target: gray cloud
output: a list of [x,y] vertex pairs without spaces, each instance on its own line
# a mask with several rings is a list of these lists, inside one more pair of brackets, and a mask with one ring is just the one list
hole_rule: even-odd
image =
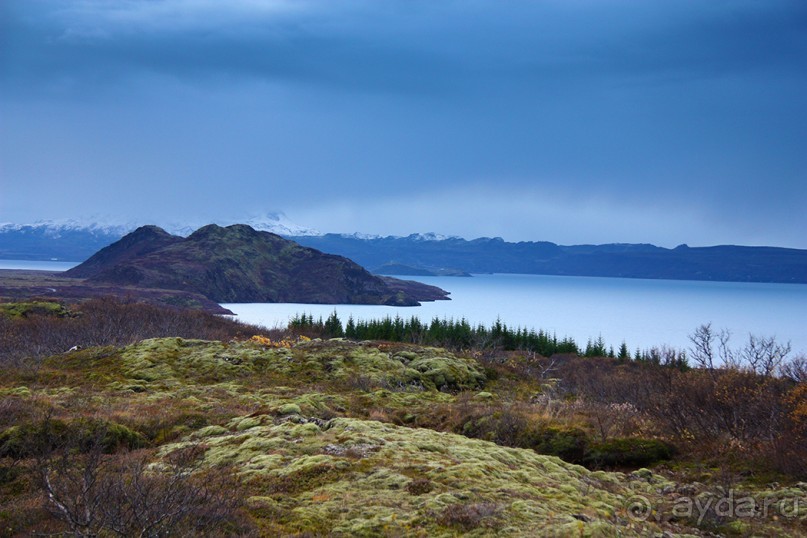
[[[326,1],[76,0],[72,2],[7,0],[0,7],[0,101],[1,220],[59,213],[72,195],[83,206],[105,205],[134,215],[209,214],[278,209],[307,216],[313,206],[326,222],[330,205],[333,221],[374,233],[371,213],[379,228],[402,230],[418,222],[371,208],[397,197],[411,201],[411,210],[442,232],[496,235],[525,238],[538,228],[529,208],[547,214],[574,201],[587,211],[658,218],[643,227],[668,242],[664,229],[698,230],[697,226],[675,224],[683,217],[734,242],[766,241],[795,244],[793,229],[804,229],[807,115],[807,4],[788,0],[715,2],[689,0],[643,3],[626,0],[526,2]],[[464,216],[495,198],[503,209],[506,197],[491,195],[497,190],[526,200],[508,222],[500,208],[486,224]],[[626,226],[606,226],[593,217],[583,220],[594,235],[624,242]],[[567,226],[585,243],[585,226]],[[425,218],[441,206],[445,216]]]
[[597,78],[650,77],[656,83],[683,77],[712,77],[729,72],[805,66],[807,5],[788,1],[711,3],[693,1],[640,4],[633,2],[512,2],[505,9],[488,2],[340,2],[262,3],[238,1],[223,3],[179,1],[75,2],[24,2],[9,0],[7,24],[10,45],[3,63],[20,63],[29,74],[45,79],[66,73],[78,77],[111,70],[115,76],[136,76],[140,70],[170,73],[179,77],[230,75],[287,79],[355,88],[409,91],[452,83],[465,90],[499,84],[532,90],[550,76],[568,84],[569,80],[589,81]]

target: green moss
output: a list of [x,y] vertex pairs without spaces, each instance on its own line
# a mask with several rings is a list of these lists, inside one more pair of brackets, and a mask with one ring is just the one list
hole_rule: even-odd
[[298,425],[290,430],[290,434],[295,437],[307,437],[319,435],[321,432],[320,428],[314,423],[306,423]]
[[404,363],[408,363],[419,358],[418,352],[413,351],[402,350],[404,351],[399,351],[395,354],[395,358],[399,360]]
[[483,385],[485,380],[485,376],[480,366],[474,360],[448,355],[446,356],[432,356],[420,357],[410,362],[409,367],[420,372],[419,378],[425,385],[440,389],[469,389]]
[[14,318],[29,317],[33,315],[60,317],[66,317],[72,314],[64,306],[57,302],[41,301],[35,301],[31,302],[0,303],[0,316],[4,316]]
[[232,420],[228,423],[228,427],[236,431],[242,431],[262,425],[267,420],[267,416],[252,416],[248,417],[238,417]]
[[723,530],[727,535],[732,536],[747,536],[751,527],[749,523],[739,520],[735,520],[723,526]]
[[251,373],[253,360],[263,352],[251,346],[241,345],[231,346],[227,343],[175,338],[160,338],[142,341],[125,349],[121,357],[124,364],[124,373],[131,378],[148,382],[163,381],[174,381],[191,377],[211,381],[218,381],[240,377]]
[[0,396],[5,397],[9,396],[26,397],[30,396],[31,392],[29,388],[24,386],[0,389]]
[[294,403],[291,403],[282,405],[277,409],[277,413],[281,415],[288,415],[295,414],[300,415],[302,412],[300,406]]
[[[453,536],[527,536],[544,535],[625,536],[660,535],[666,523],[632,521],[625,511],[626,501],[640,494],[657,506],[669,503],[675,484],[645,468],[628,474],[588,470],[536,451],[591,465],[651,465],[647,453],[659,454],[642,439],[594,443],[582,429],[550,422],[527,399],[535,392],[524,379],[515,391],[504,367],[494,392],[480,391],[485,378],[477,361],[438,349],[400,345],[358,344],[346,341],[312,342],[289,349],[266,349],[248,342],[212,342],[166,338],[145,341],[125,348],[94,348],[48,358],[36,376],[10,378],[0,393],[24,404],[0,436],[0,456],[29,457],[31,442],[53,439],[87,440],[103,426],[105,451],[149,445],[157,447],[155,467],[173,451],[194,446],[202,452],[201,469],[230,465],[244,481],[250,516],[255,519],[262,535]],[[756,491],[755,497],[773,502],[807,496],[807,485]],[[35,410],[53,409],[62,420],[53,420],[48,438],[31,420]],[[432,430],[394,426],[401,423],[457,428],[476,439]],[[765,535],[768,528],[755,521],[743,533]],[[113,419],[90,421],[69,417],[105,415]],[[529,450],[502,447],[509,443]],[[693,522],[679,521],[681,528]]]
[[394,392],[387,390],[379,390],[362,394],[358,400],[362,408],[369,411],[374,410],[388,411],[400,417],[401,422],[410,423],[415,421],[419,415],[427,416],[432,412],[435,405],[453,402],[455,398],[451,394],[434,391]]
[[197,439],[202,439],[215,436],[222,435],[228,432],[229,430],[221,426],[215,425],[211,425],[213,426],[208,426],[195,431],[192,435],[192,438]]
[[133,450],[147,446],[147,440],[140,434],[120,424],[109,421],[79,419],[69,422],[53,419],[34,422],[25,422],[7,429],[0,434],[0,457],[23,458],[63,446],[84,452],[100,447],[103,452],[110,453],[123,449]]
[[[310,342],[291,349],[256,346],[251,342],[212,342],[174,338],[148,339],[125,348],[120,355],[120,371],[126,381],[119,381],[119,390],[151,392],[167,389],[175,390],[193,381],[200,383],[242,383],[246,378],[257,375],[278,376],[293,382],[341,381],[353,388],[369,391],[381,388],[396,392],[431,390],[458,390],[481,386],[485,379],[482,369],[475,360],[457,356],[435,348],[415,348],[411,351],[399,350],[393,354],[375,347],[346,342]],[[331,406],[324,396],[317,401],[309,396],[306,401],[295,402],[305,414],[307,405],[323,413]]]
[[[561,529],[581,529],[584,536],[614,536],[612,519],[633,493],[630,481],[591,471],[529,450],[505,448],[491,443],[430,430],[399,427],[374,421],[336,418],[324,423],[286,421],[277,423],[266,421],[244,430],[205,437],[205,464],[235,464],[256,495],[255,518],[283,516],[283,529],[300,533],[368,535],[418,535],[439,536],[467,532],[481,535],[495,531],[524,537],[549,524]],[[658,528],[649,523],[640,530],[621,529],[624,536],[638,536]],[[586,514],[587,522],[575,520],[573,514]],[[163,447],[162,455],[183,445]],[[237,425],[253,417],[243,417],[232,422]],[[279,524],[274,520],[262,524],[268,527]]]

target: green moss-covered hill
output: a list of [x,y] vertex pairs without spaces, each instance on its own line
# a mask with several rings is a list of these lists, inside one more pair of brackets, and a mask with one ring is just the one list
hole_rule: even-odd
[[[240,518],[215,519],[198,534],[272,536],[674,536],[726,534],[799,536],[799,520],[716,518],[674,513],[675,502],[686,495],[712,495],[703,485],[681,484],[648,469],[591,470],[527,448],[510,448],[457,433],[451,424],[477,424],[495,416],[506,429],[506,410],[521,404],[537,424],[552,422],[551,411],[515,379],[507,379],[483,366],[476,358],[436,348],[375,342],[301,340],[276,342],[258,336],[250,340],[225,342],[166,338],[150,339],[124,347],[98,347],[52,356],[35,369],[7,369],[0,373],[0,463],[0,525],[5,533],[61,532],[41,509],[44,501],[25,469],[41,465],[30,440],[42,438],[42,416],[66,435],[74,428],[85,438],[103,424],[105,458],[137,458],[142,476],[186,477],[171,473],[176,461],[192,454],[191,474],[216,485],[223,475],[233,486],[225,492]],[[763,492],[774,502],[787,498],[803,499],[807,517],[807,490],[796,488]],[[574,439],[574,424],[554,425],[555,440]]]
[[340,256],[324,254],[270,233],[257,231],[246,225],[221,226],[207,225],[185,238],[174,236],[155,226],[144,226],[102,250],[80,265],[66,272],[67,276],[85,279],[89,282],[186,291],[199,293],[217,302],[295,302],[304,303],[417,305],[421,301],[445,299],[448,295],[437,287],[374,276],[357,264]]

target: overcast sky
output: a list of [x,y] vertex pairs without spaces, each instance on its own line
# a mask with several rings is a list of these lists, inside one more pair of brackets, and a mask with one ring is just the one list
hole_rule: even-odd
[[430,231],[467,237],[500,236],[508,240],[546,240],[562,243],[650,242],[661,245],[762,244],[807,248],[807,2],[780,0],[364,0],[0,0],[0,222],[105,215],[124,221],[158,222],[230,220],[280,210],[296,223],[325,231],[406,235]]

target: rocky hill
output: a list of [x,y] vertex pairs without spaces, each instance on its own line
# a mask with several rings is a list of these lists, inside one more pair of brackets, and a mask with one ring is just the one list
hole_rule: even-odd
[[216,302],[280,302],[334,304],[382,304],[402,306],[416,306],[421,301],[447,299],[447,293],[436,287],[374,276],[357,264],[341,256],[324,254],[268,232],[260,232],[246,225],[221,226],[208,224],[186,238],[172,235],[155,226],[144,226],[98,252],[80,265],[64,274],[69,277],[83,278],[90,282],[147,288],[166,289],[199,293]]

